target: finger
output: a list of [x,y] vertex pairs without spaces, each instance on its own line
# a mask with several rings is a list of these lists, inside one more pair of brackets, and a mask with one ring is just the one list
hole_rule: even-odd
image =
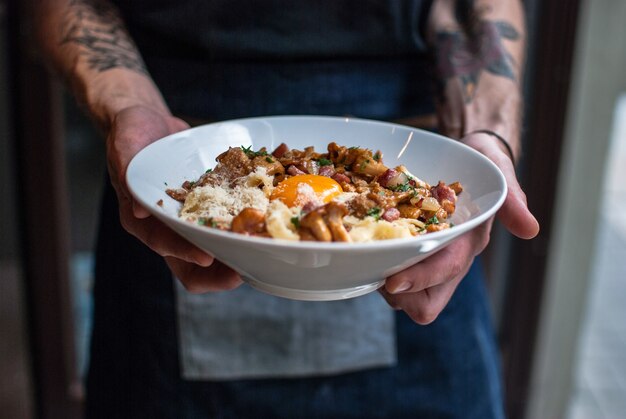
[[180,236],[156,218],[152,217],[140,220],[134,218],[128,205],[120,204],[120,218],[124,228],[161,256],[171,256],[205,267],[210,266],[213,262],[214,258]]
[[131,198],[133,215],[134,217],[139,219],[143,219],[147,218],[151,216],[151,213],[146,209],[137,201],[133,198]]
[[[446,281],[461,272],[461,266],[458,260],[452,253],[456,247],[454,242],[452,245],[441,250],[423,261],[408,268],[386,279],[385,290],[391,294],[410,293],[416,293],[420,291],[434,286]],[[449,250],[450,246],[454,247]]]
[[486,135],[482,134],[477,134],[463,137],[463,142],[484,154],[494,162],[501,170],[504,175],[508,188],[507,196],[503,205],[498,213],[498,217],[505,227],[513,234],[521,238],[528,239],[535,237],[539,231],[539,224],[528,208],[525,194],[518,183],[513,163],[507,153],[498,142]]
[[539,232],[540,227],[538,222],[528,208],[526,196],[522,190],[517,180],[513,166],[510,161],[504,161],[499,164],[505,177],[508,188],[507,196],[503,205],[498,212],[498,218],[502,223],[511,233],[520,238],[526,239],[530,239],[536,236]]
[[188,123],[181,119],[176,117],[169,117],[167,121],[168,121],[168,126],[170,130],[171,133],[174,133],[190,128],[190,126]]
[[432,323],[446,307],[459,284],[469,269],[465,271],[461,272],[458,276],[447,282],[423,290],[416,293],[390,294],[384,289],[380,291],[383,296],[389,305],[396,309],[401,309],[415,322],[421,325],[426,325]]
[[[150,212],[146,209],[133,198],[129,190],[120,184],[113,175],[110,175],[111,183],[115,191],[118,198],[118,202],[122,205],[127,205],[131,207],[133,216],[139,219],[143,219],[151,216]],[[109,168],[109,173],[112,173]]]
[[[134,155],[146,145],[150,143],[160,136],[174,133],[189,128],[189,124],[179,118],[167,116],[163,120],[164,125],[154,132],[149,132],[144,129],[139,132],[133,131],[134,125],[132,128],[126,127],[124,131],[116,132],[113,134],[119,136],[118,141],[114,146],[111,142],[111,149],[116,151],[111,155],[118,156],[111,168],[116,169],[116,173],[120,172],[120,180],[118,189],[131,200],[132,204],[133,215],[137,218],[142,219],[151,216],[150,212],[134,199],[128,190],[126,185],[125,174],[127,167]],[[122,117],[119,125],[124,126]],[[126,138],[126,141],[119,141],[119,138]],[[117,176],[112,176],[112,178],[117,178]],[[157,120],[152,122],[156,124]]]
[[490,227],[489,222],[484,224],[469,232],[431,256],[416,264],[386,279],[385,288],[390,294],[409,293],[415,293],[449,281],[469,269],[475,255],[481,252],[488,242]]
[[242,284],[241,278],[235,271],[218,261],[207,267],[203,267],[172,257],[164,257],[167,263],[173,273],[181,282],[188,291],[195,294],[210,292],[230,290],[235,288]]

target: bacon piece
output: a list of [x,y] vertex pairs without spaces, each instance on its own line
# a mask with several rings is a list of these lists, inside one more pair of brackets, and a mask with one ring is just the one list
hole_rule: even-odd
[[307,174],[306,173],[295,166],[293,165],[292,165],[288,167],[287,172],[287,173],[292,176],[301,175]]
[[336,173],[333,167],[329,165],[325,165],[327,166],[321,166],[318,173],[319,175],[329,177],[333,177]]
[[388,208],[383,214],[381,217],[383,219],[390,222],[397,220],[400,216],[400,211],[396,208]]
[[285,143],[281,143],[272,153],[273,156],[277,158],[281,158],[288,150],[289,152],[289,148]]
[[386,188],[393,188],[406,183],[409,181],[408,177],[405,173],[398,171],[394,169],[389,169],[380,175],[378,179],[378,183],[382,186]]
[[431,187],[431,192],[433,197],[441,204],[445,199],[455,204],[456,200],[456,195],[453,189],[452,189],[443,182],[439,181],[438,185]]
[[349,184],[351,183],[351,179],[347,175],[340,173],[336,173],[330,177],[341,184],[346,183],[344,184]]

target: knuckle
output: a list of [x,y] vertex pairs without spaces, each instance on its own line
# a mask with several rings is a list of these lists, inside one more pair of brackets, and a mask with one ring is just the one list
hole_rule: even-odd
[[156,234],[154,234],[154,230],[150,230],[145,237],[142,238],[143,241],[149,248],[158,253],[158,238]]
[[461,262],[462,261],[456,260],[451,263],[450,268],[450,272],[451,278],[455,278],[460,275],[463,271],[463,266]]
[[410,316],[415,322],[421,325],[427,325],[433,323],[439,315],[439,311],[431,307],[428,307],[418,310]]
[[132,234],[131,227],[128,222],[126,218],[126,216],[125,218],[121,212],[120,213],[120,223],[123,228],[123,229]]
[[127,232],[135,237],[136,237],[141,239],[135,224],[131,222],[127,216],[121,211],[120,212],[120,223],[123,229]]
[[192,280],[186,280],[181,278],[181,282],[186,290],[188,292],[192,294],[200,294],[205,293],[208,291],[206,286],[200,281]]
[[486,249],[490,241],[490,236],[487,234],[486,234],[482,236],[479,245],[479,253],[480,253]]
[[236,288],[240,285],[240,281],[236,278],[233,277],[226,280],[222,282],[220,289],[224,291],[227,291],[232,290]]

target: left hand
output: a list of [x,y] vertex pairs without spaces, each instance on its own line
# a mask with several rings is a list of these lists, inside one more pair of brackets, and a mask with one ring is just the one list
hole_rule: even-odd
[[[433,322],[446,306],[463,277],[467,274],[475,257],[483,251],[489,242],[493,218],[478,227],[463,235],[446,247],[424,260],[388,278],[384,287],[379,290],[391,307],[404,310],[416,323],[424,325]],[[539,224],[528,208],[526,197],[517,180],[513,164],[504,147],[498,141],[486,134],[479,133],[466,136],[461,141],[487,156],[501,169],[507,182],[508,192],[504,203],[496,216],[510,232],[519,238],[530,239],[539,233]]]

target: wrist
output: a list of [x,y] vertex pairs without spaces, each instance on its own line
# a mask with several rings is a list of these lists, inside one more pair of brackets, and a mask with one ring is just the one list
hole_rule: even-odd
[[496,141],[501,150],[507,154],[511,161],[515,164],[516,160],[516,156],[511,145],[508,140],[496,132],[488,129],[479,129],[463,134],[463,138],[473,135],[480,134],[486,135],[492,138],[492,140]]
[[121,69],[112,69],[105,73],[101,73],[89,79],[89,84],[78,88],[83,92],[81,96],[83,104],[89,114],[103,131],[107,132],[118,113],[127,108],[139,106],[149,108],[164,115],[171,115],[169,110],[163,98],[151,79],[145,75]]

